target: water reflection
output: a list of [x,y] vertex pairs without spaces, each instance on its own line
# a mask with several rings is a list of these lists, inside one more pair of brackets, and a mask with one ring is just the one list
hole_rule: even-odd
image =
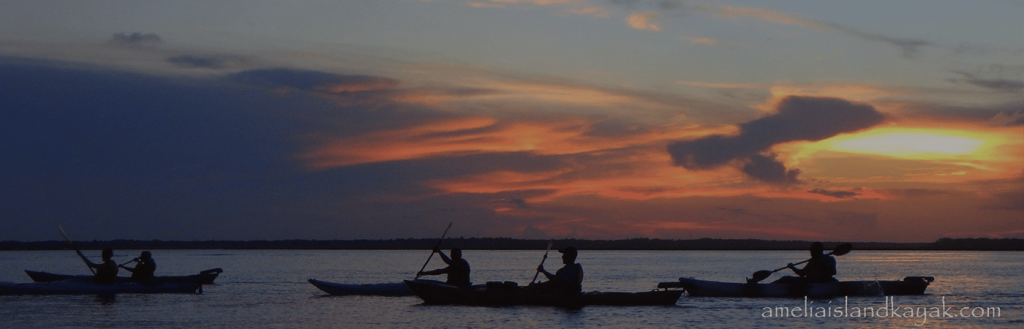
[[[364,251],[357,250],[285,251],[232,250],[188,251],[161,250],[160,269],[168,275],[191,274],[200,269],[220,267],[226,269],[215,285],[204,287],[204,295],[122,295],[107,299],[92,296],[0,296],[0,327],[25,328],[77,327],[146,328],[214,327],[225,328],[275,327],[332,328],[442,328],[446,327],[515,328],[599,327],[606,328],[668,327],[735,328],[758,327],[775,328],[858,328],[915,327],[912,322],[898,319],[761,319],[763,307],[792,305],[793,299],[700,298],[682,297],[676,307],[588,307],[578,310],[537,307],[470,307],[422,306],[422,301],[414,297],[329,297],[305,281],[311,277],[330,281],[356,283],[398,282],[414,277],[429,250]],[[936,280],[928,289],[928,295],[897,297],[898,304],[909,306],[940,306],[944,296],[947,303],[963,306],[1003,307],[1002,319],[929,319],[928,327],[1012,327],[1022,325],[1020,300],[1024,292],[1024,279],[1018,274],[1024,263],[1024,252],[1003,252],[855,251],[838,258],[839,280],[898,280],[911,275],[935,276]],[[648,291],[659,282],[688,277],[729,282],[741,282],[757,270],[778,268],[788,263],[806,259],[807,251],[581,251],[578,260],[586,268],[585,291]],[[502,251],[466,250],[464,255],[473,265],[473,282],[514,281],[524,284],[531,281],[542,251]],[[78,257],[65,251],[0,252],[6,263],[0,269],[0,281],[25,282],[24,268],[66,273],[84,272]],[[867,297],[849,301],[861,307],[885,303],[881,297]]]
[[113,294],[98,294],[100,295],[96,295],[94,301],[98,303],[98,304],[102,306],[106,306],[113,305],[116,301],[115,295]]

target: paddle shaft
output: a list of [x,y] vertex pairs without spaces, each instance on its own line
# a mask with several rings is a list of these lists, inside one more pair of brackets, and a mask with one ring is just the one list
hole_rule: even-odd
[[[794,266],[797,265],[803,264],[808,262],[812,259],[808,259],[797,263],[793,263]],[[787,267],[783,267],[773,270],[772,273],[773,273],[789,268],[789,266],[785,266]],[[828,255],[832,255],[831,251]]]
[[[453,224],[451,221],[450,223],[442,235],[438,242],[434,248],[435,249],[439,248],[452,224]],[[423,271],[428,264],[435,252],[432,248],[432,251],[426,262],[423,265],[419,271],[416,276],[417,279],[420,275],[419,273]]]
[[[832,256],[830,255],[840,256],[844,255],[849,252],[852,248],[851,244],[845,243],[828,253],[827,255]],[[793,266],[809,262],[812,259],[808,259],[798,263],[794,263]],[[788,266],[771,271],[773,273],[789,268]]]
[[[542,266],[548,257],[548,254],[551,248],[553,243],[549,242],[547,249],[544,255],[540,264]],[[535,282],[539,275],[540,271],[535,272],[535,276],[531,282],[531,284]]]
[[[791,266],[786,266],[771,271],[765,270],[759,271],[754,273],[752,280],[748,279],[748,282],[753,282],[755,283],[765,279],[774,273],[788,268]],[[838,246],[830,252],[829,251],[828,255],[840,256],[844,255],[848,253],[852,250],[852,245],[848,243],[845,243]],[[792,265],[797,265],[805,263],[810,261],[812,259],[809,259]]]
[[75,246],[74,242],[70,239],[60,225],[58,225],[58,229],[67,243],[75,250],[78,255],[85,263],[91,272],[95,275],[95,271],[90,264],[91,262],[86,259],[79,249]]

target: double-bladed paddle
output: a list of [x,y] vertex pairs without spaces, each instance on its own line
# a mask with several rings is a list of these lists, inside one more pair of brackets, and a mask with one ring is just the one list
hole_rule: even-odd
[[[547,249],[544,255],[540,264],[540,266],[542,266],[548,257],[548,254],[550,250],[553,245],[553,241],[549,241],[549,244],[547,245]],[[535,276],[531,282],[531,284],[535,282],[540,272],[539,269],[535,274]]]
[[[747,281],[751,283],[756,283],[761,281],[769,277],[774,273],[789,268],[786,266],[771,271],[767,270],[763,270],[755,272],[752,279]],[[848,253],[852,250],[852,245],[849,243],[843,243],[838,246],[832,251],[827,255],[842,256]],[[808,259],[792,265],[797,265],[805,263],[811,260]]]
[[78,255],[85,263],[91,272],[95,275],[95,271],[90,264],[91,263],[82,253],[75,245],[74,243],[68,236],[58,223],[58,228],[63,237],[68,244],[75,250]]
[[434,250],[440,247],[448,231],[452,225],[453,224],[451,221],[450,223],[442,235],[435,247],[433,248],[431,253],[427,260],[421,268],[421,270],[417,273],[416,278],[418,278],[429,262],[434,254]]
[[136,259],[133,259],[124,263],[118,265],[118,267],[122,267],[128,264],[135,262],[139,262],[140,260],[138,258],[134,258]]

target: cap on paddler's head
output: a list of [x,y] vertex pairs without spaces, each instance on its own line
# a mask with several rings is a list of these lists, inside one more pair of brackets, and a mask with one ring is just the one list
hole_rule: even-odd
[[577,250],[575,247],[569,246],[570,247],[566,247],[559,249],[559,252],[565,254],[570,254],[574,256],[578,255]]

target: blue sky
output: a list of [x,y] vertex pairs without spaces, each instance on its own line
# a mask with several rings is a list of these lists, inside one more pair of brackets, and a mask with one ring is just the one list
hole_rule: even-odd
[[530,0],[450,1],[374,0],[370,1],[7,2],[0,6],[0,74],[3,145],[0,220],[8,228],[0,240],[54,240],[57,222],[83,239],[326,239],[429,237],[451,220],[455,236],[620,238],[641,237],[672,238],[704,237],[873,241],[929,241],[946,236],[1021,237],[1024,229],[1024,63],[1024,1],[943,2],[925,1],[881,2],[606,0]]

